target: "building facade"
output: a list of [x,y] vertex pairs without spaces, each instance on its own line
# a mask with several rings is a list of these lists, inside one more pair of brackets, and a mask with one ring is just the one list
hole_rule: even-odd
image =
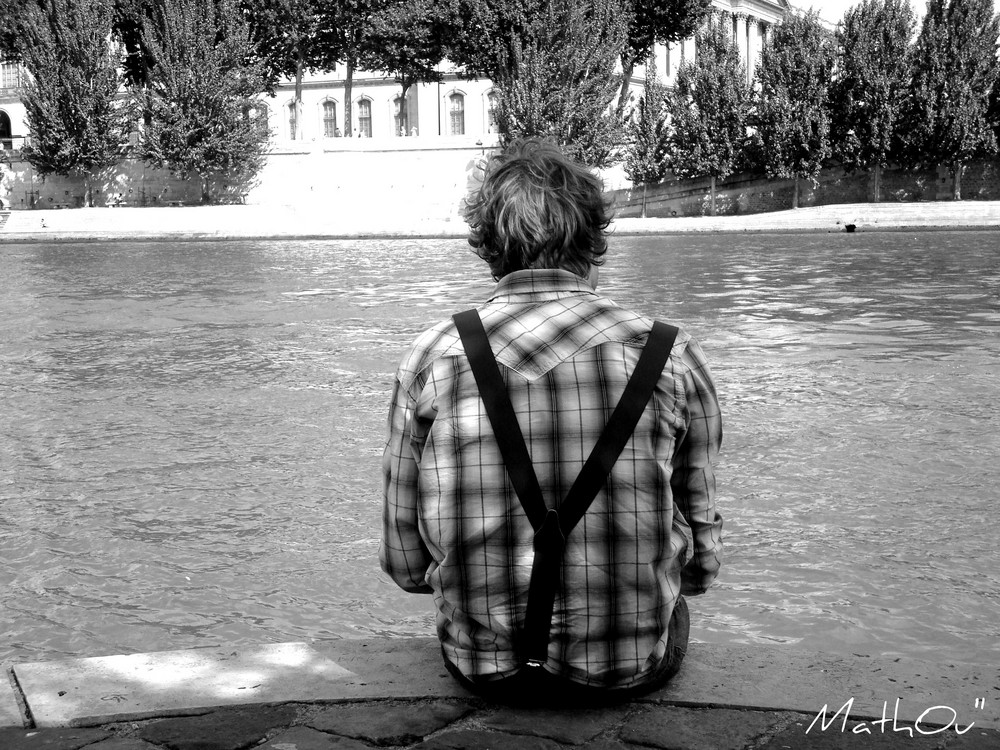
[[[443,82],[411,85],[403,101],[401,86],[391,78],[378,73],[360,71],[354,74],[352,90],[352,136],[382,140],[404,137],[452,138],[471,135],[490,143],[495,142],[496,126],[492,115],[496,97],[491,81],[464,78],[445,63],[440,69],[445,71]],[[290,80],[279,85],[275,96],[265,100],[274,141],[279,148],[297,140],[324,140],[344,136],[345,75],[342,68],[332,72],[306,76],[303,81],[301,110],[295,110],[295,86]],[[748,80],[752,77],[769,29],[778,24],[791,8],[786,0],[713,0],[713,8],[724,12],[744,61]],[[658,45],[654,51],[657,74],[668,87],[673,84],[680,64],[697,56],[694,39],[688,39],[671,45]],[[641,91],[647,68],[639,65],[633,73],[631,86],[635,96]]]

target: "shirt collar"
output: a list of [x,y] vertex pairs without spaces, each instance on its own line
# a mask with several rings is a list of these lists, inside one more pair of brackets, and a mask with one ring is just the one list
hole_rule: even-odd
[[502,298],[510,298],[518,296],[530,296],[537,299],[541,295],[562,296],[568,294],[594,294],[594,290],[586,280],[569,271],[558,269],[528,269],[513,272],[503,277],[496,285],[488,301],[492,302]]

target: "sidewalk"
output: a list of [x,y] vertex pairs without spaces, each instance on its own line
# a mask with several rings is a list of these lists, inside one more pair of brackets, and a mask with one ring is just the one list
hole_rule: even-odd
[[[257,206],[253,205],[134,208],[97,208],[58,210],[12,211],[0,228],[0,242],[152,240],[366,238],[400,237],[421,238],[464,237],[468,233],[464,220],[458,216],[427,217],[415,215],[402,206],[389,211],[382,205],[359,204],[352,206]],[[793,232],[855,232],[942,229],[1000,229],[1000,202],[991,201],[847,204],[738,216],[658,218],[654,219],[623,218],[615,222],[611,229],[616,235],[679,234],[698,232],[726,232],[749,233]]]
[[[656,748],[667,750],[835,750],[858,747],[975,750],[1000,749],[1000,669],[941,665],[856,655],[847,657],[762,647],[713,647],[693,643],[681,672],[667,688],[630,703],[590,709],[523,709],[487,703],[464,691],[443,669],[437,642],[431,638],[383,638],[209,649],[8,665],[16,689],[0,696],[0,741],[3,750],[36,748],[106,750],[234,750],[251,747],[285,750],[389,748],[526,750],[576,747],[597,750]],[[37,728],[19,728],[26,707]]]

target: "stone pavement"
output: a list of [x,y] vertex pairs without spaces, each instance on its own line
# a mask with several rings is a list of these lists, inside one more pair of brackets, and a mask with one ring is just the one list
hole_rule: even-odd
[[[392,237],[419,238],[466,237],[467,226],[460,216],[414,216],[403,211],[387,212],[382,205],[372,205],[347,212],[326,206],[238,205],[134,208],[90,208],[63,210],[22,210],[10,212],[5,225],[0,228],[0,242],[28,242],[207,239],[372,238]],[[653,218],[624,218],[616,220],[610,230],[620,236],[676,234],[704,232],[762,233],[777,232],[855,232],[942,229],[1000,229],[1000,201],[965,201],[831,205],[740,216]]]
[[[712,647],[694,643],[681,671],[668,687],[632,702],[595,708],[522,708],[486,702],[463,690],[444,670],[434,638],[380,638],[193,650],[9,665],[17,712],[5,728],[0,712],[0,750],[79,750],[234,750],[252,747],[286,750],[387,748],[529,750],[573,747],[590,750],[664,749],[671,750],[834,750],[857,747],[968,750],[1000,749],[1000,669],[962,665],[939,665],[858,655],[847,657],[763,647]],[[32,728],[20,726],[26,714]]]

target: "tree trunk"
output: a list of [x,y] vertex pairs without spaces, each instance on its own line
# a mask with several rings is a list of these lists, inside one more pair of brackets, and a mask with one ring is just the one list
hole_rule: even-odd
[[295,125],[294,131],[292,134],[292,139],[298,141],[302,140],[302,85],[303,71],[305,63],[304,55],[302,49],[298,47],[296,54],[295,89],[294,95]]
[[798,209],[799,205],[799,180],[798,176],[794,176],[794,185],[793,196],[792,209]]
[[956,201],[962,201],[961,190],[961,178],[964,165],[960,160],[954,163],[954,183],[953,181],[954,188],[953,199]]
[[346,54],[345,68],[346,66],[345,85],[344,112],[344,133],[345,137],[353,137],[352,118],[352,93],[354,66],[354,58],[353,49]]
[[879,203],[881,199],[881,179],[882,167],[879,165],[875,165],[873,173],[873,184],[874,202]]
[[207,206],[211,201],[211,197],[209,185],[209,180],[206,176],[202,176],[201,181],[201,202]]
[[642,186],[642,195],[641,214],[641,218],[646,218],[647,214],[647,204],[646,200],[647,196],[647,183],[644,182]]
[[84,207],[93,207],[93,190],[92,177],[90,173],[84,174],[84,186],[85,190],[84,199]]
[[619,94],[619,98],[616,110],[617,117],[620,119],[623,117],[625,104],[627,103],[630,90],[630,84],[635,65],[635,60],[629,60],[623,55],[621,59],[622,69],[622,82]]
[[400,124],[402,132],[399,134],[405,136],[409,133],[408,107],[406,97],[407,92],[411,85],[409,80],[405,79],[401,81],[402,92],[400,98]]
[[711,216],[716,216],[717,212],[716,195],[716,176],[712,175],[710,178],[710,187],[711,199],[710,212]]

